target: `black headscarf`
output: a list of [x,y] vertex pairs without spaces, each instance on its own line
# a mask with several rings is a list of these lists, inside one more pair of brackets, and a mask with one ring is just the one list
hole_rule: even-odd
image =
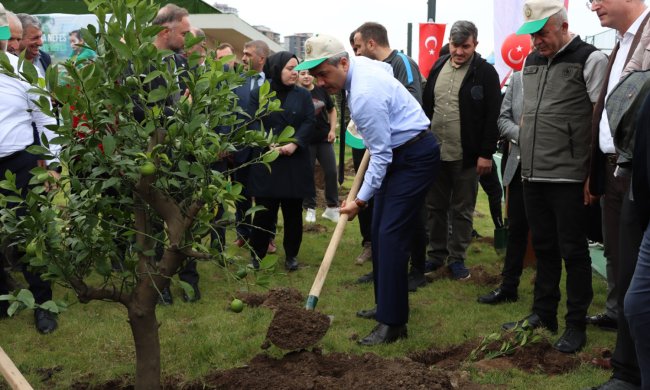
[[289,91],[293,89],[295,85],[288,86],[282,83],[281,75],[282,71],[290,59],[297,58],[294,54],[286,51],[281,51],[268,57],[263,69],[266,78],[270,80],[271,89],[276,92],[278,99],[284,101]]

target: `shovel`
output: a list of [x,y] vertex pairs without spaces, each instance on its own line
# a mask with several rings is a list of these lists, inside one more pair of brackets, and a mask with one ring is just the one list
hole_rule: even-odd
[[[348,221],[348,214],[340,214],[337,224],[322,261],[319,269],[308,296],[305,308],[312,311],[316,307],[319,297],[330,267],[343,234],[346,225]],[[352,186],[346,199],[346,205],[354,201],[363,181],[363,178],[367,169],[369,160],[369,152],[366,150],[356,174],[354,178]]]
[[[329,317],[314,310],[330,267],[343,234],[348,218],[348,214],[341,214],[314,281],[308,296],[305,310],[299,307],[281,306],[275,313],[267,332],[267,339],[273,344],[283,349],[293,350],[304,349],[319,342],[328,330],[330,323]],[[346,203],[354,201],[361,185],[369,160],[369,152],[366,151],[355,177],[349,193],[346,199]]]

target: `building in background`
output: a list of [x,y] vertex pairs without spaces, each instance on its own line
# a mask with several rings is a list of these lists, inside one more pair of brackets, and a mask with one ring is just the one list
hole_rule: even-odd
[[224,3],[220,3],[216,2],[211,5],[222,13],[227,14],[231,14],[238,15],[238,11],[237,8],[231,7]]
[[290,36],[285,36],[284,45],[286,50],[292,53],[301,59],[304,58],[304,47],[305,41],[309,38],[314,34],[308,33],[298,33]]
[[256,25],[252,27],[254,28],[261,33],[273,41],[279,44],[280,44],[280,34],[271,30],[270,28],[262,25]]

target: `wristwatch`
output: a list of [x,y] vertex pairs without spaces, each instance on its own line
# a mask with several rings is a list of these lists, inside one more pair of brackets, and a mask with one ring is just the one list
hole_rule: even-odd
[[368,205],[367,202],[358,198],[357,197],[354,201],[356,205],[357,205],[359,209],[363,210],[363,209],[367,208]]

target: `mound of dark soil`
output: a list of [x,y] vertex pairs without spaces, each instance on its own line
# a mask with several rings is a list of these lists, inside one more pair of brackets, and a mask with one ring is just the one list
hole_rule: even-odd
[[329,317],[317,311],[289,305],[281,305],[275,313],[267,332],[267,339],[280,348],[290,350],[294,350],[306,348],[319,342],[325,334],[329,328],[330,322]]
[[264,294],[261,293],[239,292],[235,294],[237,298],[243,301],[248,307],[256,307],[261,306],[276,310],[280,305],[285,304],[295,306],[302,306],[306,299],[297,289],[282,287],[280,288],[275,288]]
[[367,353],[361,356],[337,353],[325,355],[315,352],[301,351],[288,354],[278,360],[265,355],[258,355],[245,367],[222,371],[209,375],[200,383],[193,384],[192,389],[341,389],[452,389],[450,378],[445,372],[432,372],[425,365],[405,359],[385,359],[371,353]]
[[[515,368],[531,373],[543,373],[549,375],[555,375],[567,373],[578,367],[581,362],[577,355],[565,354],[554,349],[548,340],[544,339],[539,342],[527,345],[523,348],[515,350],[514,354],[492,359],[486,359],[473,363],[478,369],[491,370],[501,370]],[[469,364],[469,357],[471,353],[479,344],[481,340],[475,339],[462,344],[441,349],[437,348],[411,353],[408,357],[413,360],[429,366],[447,370],[460,370],[463,364]]]

